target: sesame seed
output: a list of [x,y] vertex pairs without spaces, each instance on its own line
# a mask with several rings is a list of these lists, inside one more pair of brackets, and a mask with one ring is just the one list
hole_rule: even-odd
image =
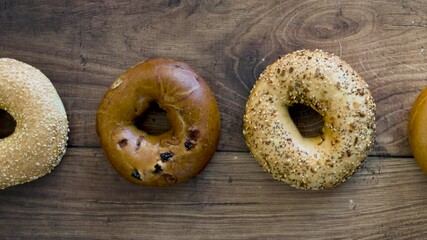
[[[48,78],[35,68],[27,64],[12,59],[4,58],[0,58],[0,105],[12,115],[17,122],[17,126],[13,134],[5,138],[0,140],[0,161],[5,165],[0,170],[2,174],[0,176],[0,189],[34,180],[50,172],[60,161],[66,149],[68,129],[68,123],[64,107],[54,87]],[[36,168],[28,168],[27,165],[32,166],[39,166]],[[4,101],[9,104],[3,106]]]

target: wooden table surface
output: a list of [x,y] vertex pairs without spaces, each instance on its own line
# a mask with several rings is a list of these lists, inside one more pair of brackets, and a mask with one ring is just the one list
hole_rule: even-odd
[[[0,0],[0,57],[15,58],[37,67],[51,79],[63,101],[70,123],[69,148],[61,164],[50,174],[36,181],[0,191],[0,239],[427,239],[427,180],[412,157],[407,138],[408,115],[415,98],[427,83],[427,5],[423,0],[379,1],[325,0],[321,1],[195,0],[104,1]],[[340,56],[362,75],[369,84],[377,105],[377,135],[374,149],[361,169],[345,183],[331,190],[319,191],[300,191],[273,180],[248,153],[242,132],[242,117],[249,92],[262,70],[281,55],[303,48],[325,50]],[[155,57],[171,58],[187,62],[204,77],[215,93],[221,113],[222,130],[217,152],[205,171],[188,182],[167,188],[140,187],[127,182],[114,172],[104,156],[95,131],[95,116],[98,105],[108,87],[125,70],[140,61]],[[147,129],[158,131],[168,127],[163,113],[152,111],[145,123]]]

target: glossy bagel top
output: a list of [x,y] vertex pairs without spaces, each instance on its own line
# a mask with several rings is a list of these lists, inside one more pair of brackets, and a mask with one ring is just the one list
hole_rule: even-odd
[[418,163],[426,175],[427,173],[427,88],[425,88],[420,94],[417,98],[412,107],[410,115],[408,133],[410,146],[415,159]]
[[[218,109],[214,95],[202,78],[198,75],[185,63],[167,59],[153,59],[142,62],[127,70],[114,82],[105,95],[99,107],[97,114],[97,131],[103,148],[109,160],[115,169],[126,179],[137,184],[155,186],[166,186],[185,181],[202,171],[215,152],[220,132],[220,121]],[[158,136],[151,135],[135,127],[135,119],[146,111],[154,100],[160,108],[166,110],[172,129]]]

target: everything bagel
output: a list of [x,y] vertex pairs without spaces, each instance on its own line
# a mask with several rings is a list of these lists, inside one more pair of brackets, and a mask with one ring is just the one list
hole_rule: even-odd
[[[208,163],[215,152],[219,137],[220,123],[219,113],[215,98],[213,94],[203,79],[198,75],[185,63],[166,59],[154,59],[139,63],[122,74],[112,85],[105,95],[99,107],[97,114],[97,132],[102,146],[108,159],[116,170],[126,179],[139,185],[158,186],[166,186],[185,181],[202,171]],[[166,112],[172,129],[158,136],[149,135],[135,126],[135,119],[146,111],[154,100]]]
[[[312,51],[302,50],[284,56],[266,68],[252,90],[246,105],[246,112],[244,116],[244,133],[249,149],[256,160],[276,179],[287,183],[296,188],[309,189],[320,189],[332,187],[344,181],[355,172],[366,157],[374,142],[375,124],[375,105],[366,83],[350,66],[338,57],[319,50]],[[305,139],[300,133],[290,117],[288,107],[296,104],[306,104],[323,116],[325,122],[320,136]]]

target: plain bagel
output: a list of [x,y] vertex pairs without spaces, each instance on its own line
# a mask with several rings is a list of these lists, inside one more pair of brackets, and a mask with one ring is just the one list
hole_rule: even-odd
[[[108,159],[117,172],[126,179],[139,185],[158,186],[167,186],[188,180],[203,170],[215,152],[219,137],[220,129],[220,122],[219,113],[215,98],[205,81],[198,75],[185,63],[166,59],[153,59],[139,63],[122,74],[111,86],[102,100],[97,113],[97,131],[102,146]],[[160,108],[164,109],[167,113],[172,129],[158,136],[151,135],[136,127],[135,120],[146,112],[152,102],[157,102]]]
[[0,109],[4,110],[12,116],[16,122],[16,126],[14,132],[9,136],[0,139],[0,189],[34,180],[50,172],[60,161],[66,150],[66,146],[68,138],[68,123],[66,113],[63,104],[54,87],[47,77],[35,68],[29,65],[13,59],[3,58],[0,61]]
[[425,174],[427,175],[427,87],[419,94],[412,107],[409,120],[409,126],[408,133],[409,143],[413,154],[415,159]]
[[[287,183],[296,188],[309,189],[320,189],[332,187],[344,181],[356,171],[366,157],[374,142],[375,124],[375,105],[366,83],[350,66],[338,57],[319,50],[312,51],[302,50],[282,57],[266,68],[252,90],[246,105],[246,112],[244,116],[244,133],[249,149],[256,160],[276,179]],[[325,123],[320,136],[309,138],[303,138],[289,115],[288,107],[295,104],[304,104],[311,107],[323,117]]]

